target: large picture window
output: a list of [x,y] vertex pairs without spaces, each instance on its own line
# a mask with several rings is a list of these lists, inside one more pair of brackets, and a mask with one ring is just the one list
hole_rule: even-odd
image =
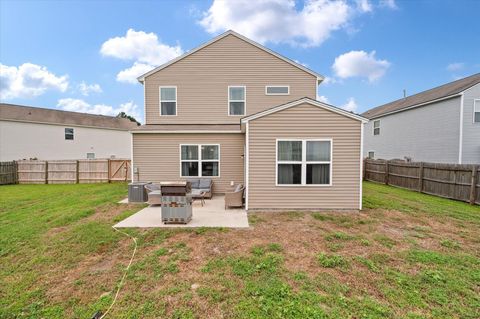
[[216,144],[189,144],[189,145],[180,145],[181,159],[181,177],[219,177],[220,150],[220,146]]
[[245,86],[228,86],[229,115],[245,115],[246,101],[246,91]]
[[177,88],[174,86],[163,86],[165,87],[160,87],[160,115],[163,116],[175,116],[177,112]]
[[277,185],[331,185],[331,179],[332,165],[331,161],[332,145],[332,140],[277,140]]

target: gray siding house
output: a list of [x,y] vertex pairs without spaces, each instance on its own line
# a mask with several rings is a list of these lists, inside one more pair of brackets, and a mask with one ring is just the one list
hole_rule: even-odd
[[372,109],[362,114],[362,115],[370,120],[365,126],[364,137],[364,156],[379,159],[410,159],[414,161],[465,164],[480,164],[480,73],[386,104]]

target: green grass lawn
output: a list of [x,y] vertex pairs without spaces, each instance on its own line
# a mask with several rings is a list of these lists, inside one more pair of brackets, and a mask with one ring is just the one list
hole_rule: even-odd
[[[248,215],[252,229],[128,230],[139,239],[138,252],[110,318],[480,318],[480,207],[373,183],[364,183],[364,210],[359,214],[327,212],[256,213]],[[0,318],[89,318],[98,310],[105,310],[109,305],[133,249],[131,240],[110,228],[113,224],[139,210],[141,206],[116,204],[126,195],[126,184],[90,184],[86,185],[17,185],[0,187]]]

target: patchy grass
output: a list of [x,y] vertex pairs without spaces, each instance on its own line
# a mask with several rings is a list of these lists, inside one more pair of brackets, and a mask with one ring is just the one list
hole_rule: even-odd
[[[199,228],[195,229],[136,229],[127,231],[138,239],[139,248],[123,289],[111,314],[111,318],[414,318],[480,318],[480,207],[372,183],[364,183],[364,210],[359,213],[314,212],[258,213],[248,214],[252,229]],[[125,184],[92,185],[20,185],[0,186],[0,318],[89,318],[98,310],[105,310],[112,300],[113,294],[132,251],[131,240],[111,229],[111,225],[136,212],[142,207],[115,204],[127,193]]]

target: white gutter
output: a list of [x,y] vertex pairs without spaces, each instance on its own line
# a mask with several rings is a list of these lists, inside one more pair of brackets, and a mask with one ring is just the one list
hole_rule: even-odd
[[246,125],[246,139],[245,137],[246,144],[246,148],[245,163],[246,167],[245,172],[246,172],[245,185],[245,208],[248,212],[249,206],[249,122],[247,122]]
[[462,164],[463,142],[463,127],[464,107],[464,94],[462,91],[461,95],[460,108],[460,118],[459,137],[459,151],[458,164]]
[[359,181],[360,185],[360,193],[359,206],[359,210],[362,210],[363,202],[363,150],[364,130],[364,126],[367,124],[361,123],[360,122],[361,128],[361,134],[360,153],[360,176]]

